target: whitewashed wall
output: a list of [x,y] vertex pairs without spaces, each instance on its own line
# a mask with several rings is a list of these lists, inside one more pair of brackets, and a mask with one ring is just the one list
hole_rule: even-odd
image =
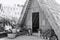
[[33,0],[30,8],[28,14],[26,21],[26,25],[28,25],[28,28],[32,28],[32,13],[35,12],[39,12],[39,28],[41,28],[43,30],[47,30],[51,28],[51,26],[43,13],[44,13],[42,9],[40,8],[38,3],[37,0]]

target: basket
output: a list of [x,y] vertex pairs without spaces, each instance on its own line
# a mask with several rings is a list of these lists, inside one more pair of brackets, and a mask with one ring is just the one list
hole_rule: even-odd
[[16,37],[16,34],[10,33],[12,34],[8,34],[8,38],[12,39]]

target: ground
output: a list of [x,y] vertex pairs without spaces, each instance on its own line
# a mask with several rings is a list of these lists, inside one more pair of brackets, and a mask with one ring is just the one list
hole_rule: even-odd
[[[31,36],[26,36],[27,35],[19,36],[13,39],[9,39],[8,37],[0,38],[0,40],[45,40],[45,39],[43,39],[39,36],[37,34],[35,34]],[[47,40],[47,39],[46,40]]]
[[5,38],[0,38],[0,40],[45,40],[41,38],[36,36],[20,36],[18,37],[13,39]]

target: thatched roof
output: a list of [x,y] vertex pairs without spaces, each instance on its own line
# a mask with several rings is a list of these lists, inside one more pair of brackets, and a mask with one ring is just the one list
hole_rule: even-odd
[[59,39],[60,40],[60,5],[54,0],[38,0],[39,5],[42,11],[48,20],[50,24],[54,30]]

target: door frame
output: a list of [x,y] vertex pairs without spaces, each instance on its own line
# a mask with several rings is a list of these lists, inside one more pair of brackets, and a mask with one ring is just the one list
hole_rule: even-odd
[[[39,12],[34,12],[32,14],[32,33],[33,31],[33,14],[37,15],[35,14],[37,13],[39,15]],[[38,21],[39,19],[39,17],[38,15]],[[38,26],[39,25],[39,21],[38,22]],[[38,27],[39,30],[39,26]],[[38,30],[37,29],[37,31],[38,31]]]

